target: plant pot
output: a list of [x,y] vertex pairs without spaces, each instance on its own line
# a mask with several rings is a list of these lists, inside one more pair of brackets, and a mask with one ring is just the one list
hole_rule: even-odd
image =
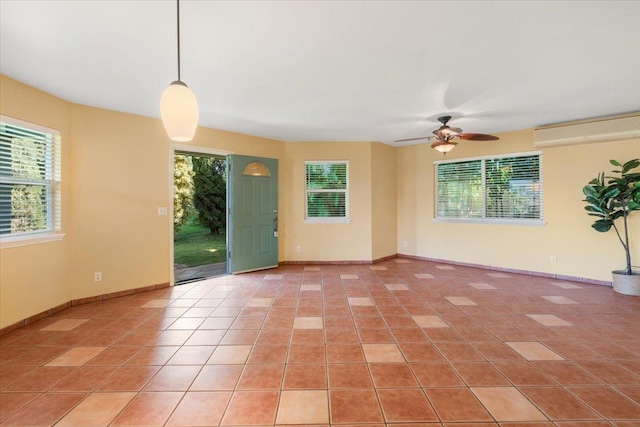
[[631,275],[626,274],[624,270],[618,270],[616,271],[612,271],[612,283],[614,291],[621,294],[635,296],[640,296],[640,272],[634,270]]

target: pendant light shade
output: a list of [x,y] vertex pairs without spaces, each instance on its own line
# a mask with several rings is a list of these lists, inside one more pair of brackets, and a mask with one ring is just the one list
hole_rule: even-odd
[[166,131],[170,139],[174,141],[183,142],[191,141],[195,134],[198,124],[199,112],[197,100],[193,92],[189,89],[187,85],[180,81],[174,81],[163,91],[160,102],[161,117]]
[[457,146],[457,143],[450,141],[437,141],[431,144],[431,148],[432,148],[446,155],[446,153],[447,153]]
[[174,141],[183,142],[191,141],[195,134],[198,124],[199,112],[197,99],[194,94],[185,83],[181,81],[180,52],[180,0],[176,0],[177,12],[177,63],[178,79],[170,84],[162,93],[160,103],[160,109],[162,121],[169,138]]

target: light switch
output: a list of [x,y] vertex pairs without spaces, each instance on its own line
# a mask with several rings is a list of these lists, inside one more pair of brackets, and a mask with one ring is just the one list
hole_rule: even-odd
[[158,215],[163,216],[164,216],[168,215],[168,211],[167,207],[158,207]]

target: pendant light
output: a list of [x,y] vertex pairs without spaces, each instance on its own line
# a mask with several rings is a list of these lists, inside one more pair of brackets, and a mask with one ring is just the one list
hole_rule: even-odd
[[191,141],[195,134],[198,124],[198,119],[199,113],[197,100],[194,94],[181,79],[180,68],[180,0],[176,0],[177,6],[177,49],[178,71],[178,79],[174,81],[163,91],[160,102],[161,117],[166,131],[170,139],[174,141],[183,142]]

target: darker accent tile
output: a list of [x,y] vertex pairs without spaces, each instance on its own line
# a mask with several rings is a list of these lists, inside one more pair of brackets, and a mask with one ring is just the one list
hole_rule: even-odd
[[486,342],[473,342],[472,344],[478,352],[488,360],[494,361],[511,360],[518,361],[522,360],[522,357],[507,345],[498,341],[490,341]]
[[121,368],[106,380],[98,389],[101,391],[140,391],[151,378],[157,373],[160,368],[159,366],[126,366]]
[[537,361],[532,364],[562,385],[595,384],[601,384],[601,382],[581,368],[569,361]]
[[327,363],[364,363],[364,355],[360,345],[352,344],[327,344],[326,348],[327,356]]
[[561,388],[531,388],[527,387],[520,390],[525,395],[548,416],[553,420],[597,420],[601,418],[565,390]]
[[70,375],[55,385],[51,390],[58,392],[62,391],[69,392],[84,392],[93,391],[99,385],[113,374],[118,369],[115,367],[85,367],[78,368],[72,375]]
[[300,345],[291,345],[287,359],[288,363],[325,363],[325,346],[320,344],[302,344]]
[[390,389],[388,390],[378,390],[378,394],[383,410],[384,417],[387,422],[421,422],[438,421],[437,417],[428,401],[420,389]]
[[47,363],[68,350],[68,348],[62,347],[38,347],[24,354],[10,362],[11,365],[24,365],[39,366]]
[[539,369],[537,367],[526,361],[507,361],[503,362],[493,362],[493,366],[503,375],[516,386],[532,386],[557,385],[557,383],[546,375]]
[[472,362],[467,363],[454,363],[453,367],[465,382],[468,386],[508,386],[512,384],[504,378],[500,373],[487,362]]
[[183,396],[183,393],[177,392],[156,392],[152,393],[139,393],[120,414],[115,419],[111,425],[116,426],[126,426],[163,425],[176,407]]
[[449,361],[484,361],[484,359],[470,344],[464,343],[439,342],[435,345]]
[[68,375],[76,370],[76,367],[59,367],[41,367],[31,371],[14,382],[5,389],[7,391],[46,391]]
[[288,347],[286,344],[281,344],[277,345],[255,345],[250,355],[247,363],[251,364],[262,363],[284,363],[286,359]]
[[405,357],[410,362],[423,362],[442,361],[443,358],[433,345],[429,343],[399,343],[398,345]]
[[429,389],[425,392],[434,406],[437,413],[442,421],[490,421],[493,419],[482,405],[469,390],[460,388],[461,389]]
[[[284,389],[327,389],[327,380],[326,365],[322,364],[294,364],[292,365],[287,365],[283,388]],[[333,366],[340,366],[338,365],[330,365]]]
[[431,387],[455,387],[464,386],[463,382],[457,375],[448,363],[440,362],[435,362],[431,363],[413,363],[409,365],[415,374],[421,386],[426,388]]
[[10,384],[24,376],[36,368],[35,366],[2,366],[0,369],[0,390],[1,390]]
[[177,350],[176,352],[167,363],[167,365],[204,365],[212,354],[216,346],[198,346],[186,345]]
[[369,365],[374,384],[377,389],[382,388],[393,388],[418,387],[418,384],[415,379],[412,372],[407,364],[401,363],[376,363]]
[[87,396],[83,393],[48,393],[30,403],[3,422],[3,426],[42,426],[53,425],[67,412]]
[[141,350],[144,347],[138,346],[115,346],[108,348],[89,361],[85,366],[114,366],[118,367],[124,364]]
[[568,387],[569,391],[578,396],[583,401],[603,416],[609,419],[625,420],[634,419],[640,419],[640,406],[609,387],[580,387],[575,386]]
[[358,333],[360,337],[360,341],[363,343],[394,343],[394,338],[389,332],[387,328],[359,328]]
[[188,392],[184,396],[167,422],[166,426],[217,426],[220,422],[231,396],[231,392]]
[[227,409],[222,421],[222,425],[270,425],[274,424],[279,395],[278,391],[266,391],[262,392],[252,391],[236,391],[233,395]]
[[282,381],[284,369],[284,364],[260,364],[258,365],[246,365],[238,383],[236,387],[237,390],[251,390],[274,389],[280,389]]
[[358,390],[330,390],[329,392],[331,423],[340,424],[369,422],[367,423],[383,422],[383,418],[381,413],[376,394],[373,389],[362,389]]
[[609,361],[598,361],[594,360],[592,361],[576,361],[575,363],[595,377],[608,384],[640,384],[640,376],[634,374],[614,363]]
[[149,347],[145,347],[131,359],[129,360],[127,364],[132,366],[163,365],[173,356],[180,347],[176,346],[153,346]]
[[303,344],[320,344],[324,343],[324,330],[301,329],[297,329],[292,331],[291,342],[292,345]]
[[15,393],[0,393],[0,422],[7,418],[41,395],[40,393],[31,393],[17,392]]
[[163,366],[158,372],[147,384],[144,389],[146,391],[184,391],[188,389],[202,367],[198,366]]
[[371,388],[373,385],[366,364],[327,364],[329,379],[329,386],[331,389],[340,388]]
[[190,390],[195,391],[220,390],[234,390],[243,369],[243,365],[205,365],[201,370],[191,385]]

